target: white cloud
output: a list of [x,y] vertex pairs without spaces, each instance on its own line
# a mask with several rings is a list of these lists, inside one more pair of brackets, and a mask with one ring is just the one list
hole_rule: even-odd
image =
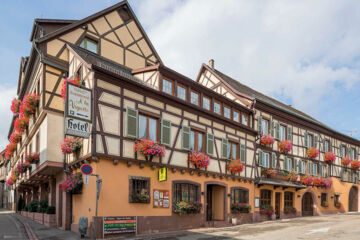
[[16,89],[17,88],[13,87],[0,86],[1,99],[0,104],[0,114],[1,118],[0,131],[0,151],[1,151],[5,148],[8,143],[7,135],[8,133],[13,114],[12,113],[10,109],[12,99],[17,96],[16,95]]

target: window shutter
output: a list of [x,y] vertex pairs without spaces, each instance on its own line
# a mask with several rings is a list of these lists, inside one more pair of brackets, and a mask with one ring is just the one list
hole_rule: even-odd
[[293,162],[294,170],[296,172],[298,172],[298,160],[299,159],[295,158],[293,160],[294,164]]
[[343,168],[341,171],[341,181],[345,181],[346,180],[345,177],[345,172]]
[[161,144],[168,146],[172,145],[171,144],[171,121],[163,119],[161,121]]
[[258,131],[261,135],[261,129],[262,121],[262,117],[260,116],[258,116]]
[[330,138],[329,143],[329,151],[333,152],[331,151],[333,151],[332,147],[332,143]]
[[285,158],[284,161],[284,170],[287,171],[288,169],[288,158]]
[[314,147],[317,148],[318,146],[318,137],[316,134],[314,137]]
[[280,138],[280,124],[278,121],[276,124],[276,134],[275,138],[278,139]]
[[271,168],[275,169],[276,167],[277,160],[276,153],[275,154],[273,151],[272,156]]
[[213,154],[214,156],[214,135],[210,133],[207,133],[207,144],[206,151],[207,149],[207,154],[212,156]]
[[330,165],[327,165],[327,177],[330,177],[331,175],[331,170]]
[[350,157],[351,153],[350,147],[347,147],[346,150],[346,156]]
[[138,111],[135,109],[128,107],[127,106],[126,112],[127,120],[126,135],[129,137],[137,138],[138,134]]
[[308,139],[307,138],[308,134],[306,131],[304,134],[304,143],[305,147],[308,147]]
[[258,164],[259,166],[263,166],[263,154],[262,150],[259,150],[258,153]]
[[323,139],[322,140],[322,151],[325,152],[326,152],[325,145],[325,140],[326,142],[325,138]]
[[323,169],[323,166],[321,164],[319,167],[319,173],[322,178]]
[[223,159],[227,159],[229,157],[228,154],[228,139],[224,138],[222,138],[222,143],[221,147],[222,145],[221,152],[221,156]]
[[287,140],[292,140],[292,127],[291,126],[287,126]]
[[307,172],[310,176],[312,172],[311,166],[311,164],[309,161],[307,164]]
[[190,148],[190,127],[183,125],[182,128],[182,149],[189,150]]
[[274,121],[271,121],[270,128],[270,135],[274,137],[274,125],[275,125]]
[[317,165],[313,163],[313,175],[316,176],[317,174]]
[[245,145],[244,144],[240,144],[240,161],[245,163],[245,155],[246,157],[245,153],[246,149],[245,151]]

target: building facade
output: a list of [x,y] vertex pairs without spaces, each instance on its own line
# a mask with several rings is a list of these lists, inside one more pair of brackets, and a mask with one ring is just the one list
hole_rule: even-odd
[[[31,39],[33,45],[30,56],[21,59],[18,89],[18,98],[22,101],[27,94],[39,94],[39,102],[34,113],[29,118],[29,123],[16,144],[16,150],[8,156],[9,169],[6,173],[10,178],[13,169],[34,153],[39,155],[39,161],[19,176],[10,188],[13,193],[14,203],[18,203],[21,197],[27,205],[33,200],[47,200],[49,205],[56,207],[56,226],[77,232],[80,217],[89,218],[88,235],[94,235],[95,225],[97,237],[109,237],[117,231],[104,231],[104,225],[109,217],[136,217],[136,230],[138,234],[152,233],[210,226],[227,226],[234,218],[239,223],[260,221],[272,218],[284,218],[305,215],[317,215],[341,212],[358,211],[358,187],[359,171],[341,163],[343,158],[358,159],[360,142],[329,128],[306,114],[255,91],[220,72],[214,68],[214,61],[202,66],[196,81],[188,78],[165,66],[159,57],[128,3],[125,1],[78,21],[68,20],[35,19]],[[81,149],[75,154],[62,154],[60,146],[64,139],[64,102],[62,90],[65,78],[79,76],[81,86],[92,91],[92,120],[89,127],[91,131],[89,138],[81,138]],[[87,184],[79,184],[81,191],[69,193],[61,187],[69,174],[79,173],[81,165],[90,164],[95,172],[103,180],[97,206],[96,178],[91,176]],[[138,149],[143,140],[156,145],[161,153],[151,157]],[[279,143],[286,140],[292,142],[292,149],[285,153],[279,149]],[[335,161],[330,164],[324,161],[324,155],[329,152],[335,153]],[[261,143],[263,136],[272,136],[274,142],[270,144]],[[17,131],[13,126],[19,116],[15,114],[8,136]],[[311,147],[318,150],[317,156],[309,157],[307,152]],[[328,185],[307,184],[310,178]],[[271,206],[275,214],[268,214]]]

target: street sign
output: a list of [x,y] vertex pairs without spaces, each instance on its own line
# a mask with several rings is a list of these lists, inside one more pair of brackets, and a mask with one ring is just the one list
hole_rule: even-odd
[[91,123],[92,119],[92,94],[91,90],[83,87],[81,87],[71,83],[67,83],[66,104],[66,108],[65,115],[66,117],[70,117],[89,122]]
[[92,166],[88,164],[83,164],[80,168],[81,171],[83,175],[88,175],[92,174],[93,170]]
[[90,130],[89,123],[84,121],[72,118],[68,118],[68,116],[65,120],[65,134],[84,138],[88,138],[90,134]]
[[161,168],[160,167],[158,174],[158,178],[159,182],[166,181],[167,179],[167,168],[165,167]]
[[88,184],[89,182],[89,175],[84,175],[84,181],[83,179],[84,184]]

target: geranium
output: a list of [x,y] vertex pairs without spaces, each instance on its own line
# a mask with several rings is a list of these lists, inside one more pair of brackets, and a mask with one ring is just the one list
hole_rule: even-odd
[[234,213],[249,213],[251,209],[251,206],[249,204],[245,203],[232,203],[231,206],[231,212]]
[[292,150],[293,146],[292,142],[289,140],[283,140],[279,142],[278,145],[278,150],[283,153],[286,154],[290,152]]
[[37,153],[30,153],[30,154],[25,156],[25,162],[28,162],[30,164],[37,164],[39,161],[39,154]]
[[180,201],[176,203],[175,208],[175,213],[184,214],[196,214],[200,213],[200,212],[202,208],[202,203],[198,201]]
[[335,206],[338,210],[341,206],[341,203],[339,202],[335,202]]
[[355,160],[351,161],[351,168],[355,170],[359,170],[360,166],[360,162],[358,160]]
[[8,186],[12,186],[14,183],[13,179],[10,177],[9,177],[6,182],[6,183]]
[[288,175],[288,177],[289,181],[294,182],[298,182],[299,180],[299,175],[294,171],[290,171]]
[[296,213],[296,208],[295,208],[291,206],[285,206],[284,209],[284,213],[287,214],[291,214],[292,212],[292,214]]
[[40,98],[38,94],[34,93],[35,94],[29,94],[25,95],[22,102],[21,101],[20,110],[20,115],[22,115],[28,117],[34,114],[35,114],[36,108],[38,106]]
[[341,160],[341,164],[346,166],[350,164],[351,163],[351,159],[348,157],[343,157]]
[[320,177],[315,177],[313,181],[313,185],[317,187],[325,187],[325,182],[324,178]]
[[332,152],[327,152],[324,156],[324,161],[330,164],[333,164],[336,158],[336,155]]
[[79,86],[82,86],[82,82],[80,76],[74,76],[70,78],[66,78],[63,83],[61,91],[61,95],[64,100],[66,97],[66,93],[67,83],[71,83]]
[[277,175],[277,171],[278,170],[274,169],[266,168],[268,169],[263,169],[262,171],[262,175],[269,177],[275,177]]
[[11,143],[15,143],[16,144],[20,142],[21,138],[21,134],[17,132],[13,132],[10,136],[10,141]]
[[227,167],[227,170],[232,174],[234,174],[242,172],[244,168],[244,163],[240,162],[240,160],[238,159],[236,160],[231,160]]
[[275,141],[275,140],[272,136],[267,134],[263,134],[260,139],[260,144],[267,146],[268,146],[272,145]]
[[265,214],[269,216],[271,216],[274,212],[273,206],[269,205],[261,205],[260,208],[260,214],[264,214],[265,216]]
[[306,153],[308,158],[310,158],[314,159],[319,155],[319,151],[315,148],[313,147],[311,147],[307,149]]
[[324,186],[326,189],[330,189],[332,186],[333,180],[331,178],[328,178],[324,179]]
[[17,144],[15,143],[9,143],[6,147],[5,157],[8,159],[9,159],[11,155],[15,152],[17,148]]
[[161,145],[160,145],[156,142],[152,140],[146,139],[142,139],[136,143],[134,147],[135,148],[135,152],[139,152],[145,156],[146,158],[155,156],[158,157],[164,157],[165,155],[165,150],[166,150],[165,146]]
[[67,176],[65,181],[60,184],[59,186],[60,190],[64,191],[70,193],[68,192],[73,192],[77,190],[82,187],[83,183],[82,177],[81,173],[74,173],[74,174]]
[[19,110],[21,102],[19,99],[15,98],[12,100],[11,108],[10,106],[11,111],[15,114],[18,114],[19,112]]
[[210,159],[210,157],[204,153],[200,152],[199,152],[192,150],[189,155],[188,160],[191,164],[195,166],[195,168],[205,168],[209,165]]
[[65,154],[74,153],[78,151],[82,146],[82,138],[71,137],[66,137],[61,145],[61,149],[64,155]]
[[303,185],[310,186],[313,184],[314,180],[312,176],[308,175],[305,175],[300,177],[300,181]]
[[28,126],[29,124],[29,120],[26,116],[22,115],[20,117],[16,118],[15,122],[14,123],[14,127],[17,132],[20,133],[24,132]]

